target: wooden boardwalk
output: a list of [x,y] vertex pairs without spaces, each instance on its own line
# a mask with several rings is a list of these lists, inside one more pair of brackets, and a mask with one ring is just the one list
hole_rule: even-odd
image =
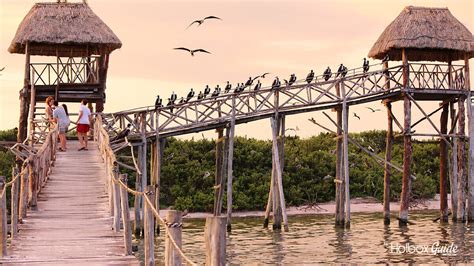
[[77,151],[78,141],[70,141],[68,144],[69,148],[67,152],[58,152],[56,163],[50,178],[39,194],[37,211],[29,211],[28,216],[20,227],[19,236],[13,240],[8,250],[8,255],[0,262],[10,264],[38,264],[49,265],[53,264],[84,265],[102,265],[106,264],[139,265],[137,257],[124,255],[124,242],[122,233],[115,233],[112,229],[112,218],[109,213],[105,185],[105,169],[95,143],[89,143],[89,151]]

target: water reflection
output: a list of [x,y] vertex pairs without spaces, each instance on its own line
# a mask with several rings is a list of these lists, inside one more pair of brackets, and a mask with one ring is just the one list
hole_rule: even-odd
[[[409,218],[417,224],[399,228],[397,221],[393,221],[391,225],[383,225],[383,217],[379,214],[352,214],[351,229],[343,229],[334,227],[333,215],[328,215],[289,217],[290,232],[276,232],[261,228],[261,218],[234,218],[233,230],[227,240],[227,262],[232,265],[245,264],[298,264],[333,263],[413,263],[425,264],[462,262],[468,263],[473,261],[474,253],[474,231],[472,225],[457,223],[446,223],[432,222],[433,217],[439,215],[436,211],[412,212]],[[205,220],[185,220],[183,231],[183,248],[186,254],[194,261],[199,264],[204,264],[205,258],[203,233]],[[443,254],[435,254],[431,252],[431,246],[438,241],[443,246],[454,245],[458,246],[458,251],[451,256]],[[156,259],[163,264],[164,240],[161,235],[156,241]],[[420,252],[399,252],[391,247],[418,247]],[[138,257],[142,253],[140,247]]]

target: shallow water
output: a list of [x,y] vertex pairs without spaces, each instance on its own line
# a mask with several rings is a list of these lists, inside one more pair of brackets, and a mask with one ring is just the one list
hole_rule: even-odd
[[[472,262],[474,257],[474,224],[465,224],[453,223],[443,224],[432,222],[439,212],[434,211],[410,212],[410,221],[417,223],[401,229],[395,219],[390,226],[384,226],[381,214],[352,214],[351,229],[345,229],[334,228],[334,215],[299,216],[289,217],[290,232],[275,232],[270,229],[262,229],[263,218],[233,218],[232,232],[227,239],[227,264],[247,264],[251,263],[268,264],[296,264],[333,263],[430,263]],[[205,252],[203,232],[205,221],[201,219],[185,219],[183,233],[183,251],[196,263],[203,264],[205,260]],[[155,256],[160,265],[163,261],[164,243],[163,235],[156,239],[156,251]],[[435,254],[443,251],[432,250],[433,244],[439,241],[439,246],[450,246],[458,249],[448,254]],[[143,262],[142,246],[137,254]]]

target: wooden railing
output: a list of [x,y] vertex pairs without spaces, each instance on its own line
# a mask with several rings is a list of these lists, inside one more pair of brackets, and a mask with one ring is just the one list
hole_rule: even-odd
[[41,86],[42,85],[55,85],[63,83],[71,84],[74,83],[80,84],[89,83],[98,83],[98,58],[94,57],[88,58],[89,57],[73,58],[75,57],[63,58],[58,57],[56,63],[30,63],[31,73],[35,73],[35,77],[32,81],[32,84]]
[[17,236],[18,230],[18,223],[27,217],[27,212],[28,208],[33,210],[37,208],[37,197],[41,189],[47,181],[48,177],[55,162],[56,156],[58,133],[58,128],[56,127],[49,132],[44,142],[36,153],[31,153],[22,163],[21,169],[13,168],[11,181],[7,182],[4,176],[0,176],[0,211],[1,215],[0,232],[0,251],[3,258],[7,253],[7,221],[6,192],[9,187],[11,190],[11,206],[10,210],[11,224],[11,238],[13,239]]
[[115,154],[110,145],[108,133],[105,128],[100,115],[97,114],[94,125],[94,140],[97,142],[100,153],[106,167],[106,191],[108,191],[110,213],[114,216],[112,228],[117,232],[120,232],[120,225],[122,220],[125,245],[125,254],[128,255],[132,254],[132,236],[131,221],[129,215],[129,201],[128,192],[134,196],[136,201],[143,202],[144,241],[145,265],[155,265],[154,250],[155,220],[161,224],[165,229],[166,235],[165,239],[168,244],[165,245],[165,255],[166,265],[181,265],[183,260],[186,264],[193,265],[197,265],[187,257],[182,250],[181,245],[181,213],[176,211],[171,211],[173,219],[168,216],[168,221],[163,220],[154,205],[153,195],[155,190],[153,186],[149,186],[144,189],[140,188],[136,190],[129,188],[127,184],[127,174],[120,173],[120,168]]

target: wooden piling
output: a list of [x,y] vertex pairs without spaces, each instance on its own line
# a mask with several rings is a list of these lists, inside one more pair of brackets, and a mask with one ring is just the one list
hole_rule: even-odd
[[465,86],[465,90],[468,91],[468,99],[467,103],[468,119],[469,127],[468,125],[469,146],[469,150],[468,159],[469,163],[468,184],[468,207],[467,214],[469,223],[474,221],[474,117],[474,113],[472,102],[472,97],[470,83],[469,55],[465,54],[464,58]]
[[0,213],[1,217],[0,230],[0,236],[1,240],[0,243],[0,247],[1,257],[3,257],[7,255],[7,230],[8,232],[7,223],[7,217],[6,196],[6,180],[5,176],[0,176]]
[[31,210],[37,210],[37,188],[38,186],[37,181],[38,183],[37,177],[37,173],[35,170],[36,160],[34,154],[28,162],[29,172],[29,182],[28,180],[29,186],[29,196],[28,205]]
[[[11,237],[12,239],[16,238],[18,230],[19,209],[18,207],[19,201],[18,203],[19,197],[19,188],[21,177],[22,176],[18,176],[18,178],[12,183],[11,192]],[[20,175],[19,171],[17,167],[14,167],[12,171],[12,177],[14,178],[18,175]]]
[[169,210],[167,214],[166,219],[168,230],[169,235],[165,237],[165,265],[182,265],[182,261],[181,257],[170,240],[170,237],[173,238],[179,248],[183,247],[182,246],[182,212],[174,210]]
[[218,137],[216,141],[216,161],[215,168],[216,166],[215,175],[215,184],[214,191],[215,189],[214,198],[214,210],[213,212],[214,216],[218,216],[222,213],[219,207],[220,195],[220,191],[223,187],[222,178],[222,164],[224,155],[223,151],[224,141],[225,141],[223,135],[223,128],[219,128],[216,130],[218,134]]
[[116,232],[120,232],[120,226],[121,206],[121,197],[120,186],[118,182],[119,177],[119,173],[117,168],[113,173],[113,181],[112,179],[113,193],[114,209],[113,230]]
[[[141,210],[141,206],[142,196],[138,195],[134,195],[134,227],[133,231],[134,231],[135,238],[139,238],[143,227],[142,228]],[[138,191],[142,191],[140,174],[137,173],[136,176],[135,189]]]
[[20,188],[19,209],[19,220],[21,224],[23,220],[23,219],[27,217],[28,200],[28,196],[29,184],[28,185],[29,177],[29,169],[27,166],[24,168],[20,168],[25,170],[22,171],[22,172],[20,184]]
[[[448,166],[448,146],[446,142],[440,138],[440,212],[441,222],[448,222],[448,214],[447,193]],[[443,103],[443,108],[440,119],[440,130],[441,134],[447,134],[447,128],[449,108],[448,104]]]
[[[132,236],[130,220],[129,206],[128,193],[126,188],[120,185],[120,195],[121,203],[122,217],[124,236],[125,255],[131,255],[132,253]],[[123,184],[127,184],[128,181],[127,174],[120,174],[120,180],[121,180]]]
[[459,136],[458,149],[458,163],[457,186],[458,184],[457,191],[458,200],[457,215],[457,222],[464,222],[466,219],[466,213],[465,209],[466,201],[465,195],[467,168],[466,160],[465,129],[465,102],[466,96],[461,96],[458,100],[458,131],[457,135]]
[[349,150],[348,146],[349,130],[348,126],[349,108],[346,101],[345,95],[346,95],[345,91],[345,87],[342,81],[340,85],[341,93],[343,97],[342,110],[343,137],[343,154],[344,182],[344,188],[345,194],[344,192],[345,202],[345,226],[348,227],[350,226],[350,215],[351,217],[350,208],[350,188],[349,183],[350,185],[349,172],[349,157],[348,159]]
[[272,211],[273,201],[273,185],[274,187],[273,169],[272,172],[270,182],[270,187],[268,195],[267,203],[266,207],[265,216],[263,227],[264,228],[268,228],[270,212]]
[[[30,50],[29,48],[30,44],[26,41],[25,48],[25,65],[24,84],[22,89],[20,92],[20,114],[18,131],[17,140],[18,143],[22,143],[26,139],[27,135],[28,117],[29,109],[28,96],[28,92],[30,84]],[[22,165],[18,164],[18,168]]]
[[[279,143],[278,132],[279,130],[277,126],[282,124],[276,122],[277,119],[272,119],[271,121],[273,141],[273,159],[275,167],[275,178],[276,190],[273,191],[278,193],[279,204],[276,209],[280,208],[281,213],[283,221],[284,229],[286,231],[288,231],[288,221],[286,213],[286,205],[284,197],[283,188],[282,172],[281,170],[282,168],[280,160],[280,149],[278,143]],[[273,229],[281,229],[281,223],[280,226]]]
[[278,156],[278,150],[279,149],[275,150],[274,139],[278,138],[277,137],[276,133],[279,126],[279,118],[271,118],[272,139],[272,176],[271,174],[272,180],[271,184],[272,186],[272,194],[271,192],[272,200],[272,204],[273,224],[272,226],[273,230],[281,230],[282,217],[282,213],[279,189],[277,171],[277,165],[275,161],[275,157]]
[[112,177],[113,179],[113,170],[110,164],[110,158],[107,156],[105,156],[106,179],[108,192],[108,200],[110,215],[113,216],[114,216],[114,212],[113,187],[114,187]]
[[[233,112],[233,117],[230,124],[229,131],[228,143],[227,172],[227,231],[230,232],[231,230],[232,206],[233,188],[233,161],[234,143],[235,121],[235,115]],[[268,224],[268,219],[267,221],[267,226]],[[267,215],[266,218],[268,217]]]
[[[153,206],[150,206],[148,202],[149,201],[143,200],[144,204],[144,251],[145,259],[144,264],[148,266],[155,266],[154,249],[154,215],[152,210]],[[148,198],[153,199],[154,190],[154,186],[148,186],[145,191]],[[151,199],[149,203],[153,203]]]
[[[453,136],[452,140],[453,144],[451,157],[451,161],[450,166],[451,164],[450,175],[450,184],[451,200],[451,204],[452,220],[455,221],[457,220],[457,205],[458,207],[457,198],[458,200],[457,193],[457,164],[458,138]],[[454,102],[450,103],[451,126],[454,131],[457,120],[456,111],[454,108]],[[450,134],[455,133],[451,130]]]
[[[337,119],[337,127],[336,131],[337,135],[336,142],[336,160],[335,186],[336,192],[335,199],[336,203],[335,210],[335,225],[338,227],[343,227],[345,223],[344,221],[345,217],[344,211],[345,207],[344,200],[344,176],[342,154],[343,154],[342,147],[343,140],[342,133],[342,108],[343,107],[339,106],[335,108]],[[336,88],[336,93],[339,98],[341,96],[340,85],[339,81],[335,84]]]
[[391,170],[391,166],[390,164],[392,156],[392,149],[394,140],[393,131],[393,123],[392,110],[392,106],[390,102],[386,102],[387,116],[388,126],[387,124],[386,143],[385,161],[384,170],[384,194],[383,199],[384,209],[383,213],[384,219],[384,224],[386,225],[390,224],[390,188]]
[[[148,184],[147,163],[147,148],[146,127],[146,114],[147,113],[144,112],[140,113],[140,131],[142,143],[141,145],[139,160],[140,161],[139,165],[141,173],[141,187],[142,187],[141,191],[144,191]],[[145,203],[143,199],[141,201],[141,206],[143,212],[144,210],[144,205]],[[142,221],[141,226],[143,232],[144,226],[144,221]],[[144,214],[141,215],[144,216]]]
[[226,265],[226,220],[227,220],[225,216],[214,216],[212,217],[207,217],[206,220],[205,231],[204,235],[206,251],[206,265],[211,266],[221,266]]

